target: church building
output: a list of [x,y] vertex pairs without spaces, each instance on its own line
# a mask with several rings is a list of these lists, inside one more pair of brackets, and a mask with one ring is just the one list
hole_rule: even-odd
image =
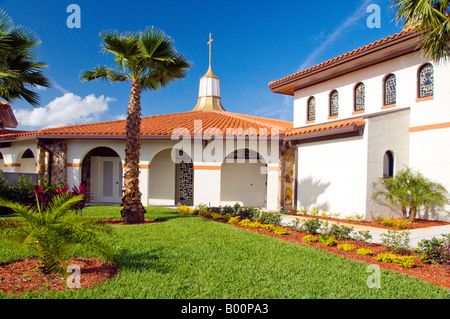
[[[238,204],[272,210],[318,209],[345,217],[356,213],[368,220],[378,216],[401,217],[398,212],[381,199],[372,200],[373,184],[383,178],[388,178],[407,167],[420,172],[426,177],[450,189],[450,67],[447,61],[436,63],[424,57],[418,48],[419,36],[413,31],[406,30],[268,84],[273,93],[294,96],[293,123],[284,121],[228,112],[221,99],[220,80],[211,69],[211,53],[209,69],[201,79],[197,104],[191,111],[143,117],[141,124],[140,188],[144,206],[201,205],[222,206]],[[122,168],[125,158],[125,120],[112,121],[44,129],[27,133],[3,128],[0,137],[0,170],[5,172],[37,173],[41,179],[73,185],[86,184],[91,192],[91,204],[119,204],[122,197]],[[449,207],[441,211],[432,209],[422,213],[418,218],[450,220]]]
[[[291,122],[228,112],[222,103],[219,78],[212,72],[210,55],[209,69],[201,79],[197,103],[191,111],[145,117],[141,121],[140,188],[143,206],[171,206],[183,204],[193,206],[204,204],[215,206],[233,205],[237,203],[243,206],[259,207],[274,211],[279,210],[281,182],[280,140],[285,132],[293,128]],[[0,170],[5,172],[28,173],[37,173],[40,181],[47,180],[53,183],[65,183],[70,186],[84,183],[91,193],[90,202],[94,204],[120,204],[123,194],[122,169],[125,159],[125,134],[126,120],[111,121],[43,129],[31,132],[5,130],[0,136]]]
[[[295,128],[285,134],[284,142],[294,149],[296,156],[295,171],[296,187],[295,206],[301,209],[315,208],[338,214],[344,217],[353,214],[363,215],[367,220],[380,215],[386,217],[402,217],[381,199],[373,200],[374,184],[381,178],[392,177],[399,171],[407,167],[419,172],[431,180],[442,184],[450,192],[450,64],[446,61],[434,62],[426,58],[418,49],[420,40],[417,32],[406,30],[276,81],[269,83],[272,92],[294,96],[293,115]],[[442,211],[430,210],[422,213],[421,218],[444,220],[450,220],[450,207]]]

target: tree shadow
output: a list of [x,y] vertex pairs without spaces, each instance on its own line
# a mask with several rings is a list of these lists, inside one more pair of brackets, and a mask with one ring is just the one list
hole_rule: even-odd
[[310,176],[303,179],[298,182],[298,198],[301,207],[307,208],[311,208],[315,207],[322,210],[327,211],[329,210],[329,206],[328,202],[318,203],[318,197],[324,193],[325,193],[326,189],[330,186],[331,182],[323,182],[319,179],[315,179],[311,176]]
[[160,257],[162,254],[163,248],[161,247],[159,248],[151,249],[137,253],[131,251],[126,248],[121,249],[117,257],[115,265],[121,269],[140,270],[138,271],[148,270],[152,270],[156,271],[160,273],[167,273],[171,270],[169,264]]
[[150,207],[148,208],[161,209],[161,211],[147,211],[146,217],[152,217],[156,215],[155,221],[163,222],[166,221],[173,219],[184,218],[190,218],[195,217],[195,216],[182,212],[179,211],[172,208],[168,208],[156,206],[148,206]]

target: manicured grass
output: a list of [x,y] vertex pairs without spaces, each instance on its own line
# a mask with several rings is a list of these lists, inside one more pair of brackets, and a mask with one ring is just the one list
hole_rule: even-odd
[[[345,259],[323,251],[281,240],[225,224],[186,214],[166,208],[147,208],[146,218],[157,219],[164,221],[159,223],[114,226],[115,234],[108,239],[120,255],[117,262],[120,269],[119,274],[114,278],[91,288],[36,295],[32,293],[21,297],[44,298],[211,298],[217,299],[238,298],[261,299],[302,298],[450,298],[450,291],[392,271],[381,270],[381,288],[368,288],[366,283],[368,278],[367,264]],[[84,210],[83,215],[90,218],[121,218],[117,207],[90,207]],[[0,243],[0,262],[20,258],[30,254],[17,251],[14,245],[5,241]],[[82,249],[74,251],[76,255],[91,255]],[[0,298],[8,298],[12,296],[0,294]]]

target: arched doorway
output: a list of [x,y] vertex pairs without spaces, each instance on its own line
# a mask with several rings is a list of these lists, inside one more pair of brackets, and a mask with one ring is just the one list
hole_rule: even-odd
[[119,204],[121,202],[123,195],[123,178],[122,161],[118,154],[112,149],[108,147],[97,147],[88,152],[84,157],[82,162],[81,177],[81,182],[86,185],[90,194],[89,201],[92,203]]
[[29,148],[25,150],[20,158],[20,167],[19,172],[21,173],[36,174],[36,169],[37,171],[35,157],[31,149],[30,150]]
[[193,166],[191,158],[187,154],[180,150],[167,148],[160,151],[153,157],[150,163],[149,174],[149,186],[148,191],[149,205],[167,206],[180,205],[184,205],[193,206]]
[[267,166],[261,155],[255,151],[248,149],[239,149],[227,155],[222,165],[221,174],[221,205],[233,205],[236,203],[249,207],[266,207],[267,179]]

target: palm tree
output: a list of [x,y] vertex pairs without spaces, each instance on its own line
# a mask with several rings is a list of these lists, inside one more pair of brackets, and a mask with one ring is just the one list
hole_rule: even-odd
[[50,87],[50,82],[42,72],[42,69],[47,67],[45,64],[35,61],[37,54],[37,47],[40,42],[36,36],[30,31],[22,27],[14,26],[11,18],[4,12],[0,10],[0,97],[9,102],[12,102],[18,99],[23,99],[35,106],[39,104],[39,95],[29,89],[37,86]]
[[424,54],[437,63],[442,59],[447,60],[450,55],[450,0],[393,0],[393,8],[397,11],[396,18],[398,22],[403,20],[406,29],[416,28],[422,35],[422,41],[420,47]]
[[141,93],[146,90],[157,90],[167,85],[174,80],[184,78],[186,70],[192,66],[182,55],[176,52],[173,40],[162,31],[152,27],[138,33],[130,33],[120,34],[116,32],[108,32],[99,34],[103,41],[102,48],[104,52],[113,54],[117,70],[100,66],[88,71],[83,71],[81,77],[82,81],[89,81],[100,78],[109,82],[131,82],[131,93],[127,111],[126,128],[126,155],[124,169],[124,195],[122,201],[123,205],[122,216],[127,224],[143,223],[145,210],[141,202],[141,194],[139,188],[139,176],[141,108],[140,101]]
[[66,269],[66,262],[70,256],[70,249],[77,244],[83,245],[91,249],[96,249],[108,259],[113,260],[115,256],[110,247],[98,238],[99,233],[112,233],[111,226],[94,221],[84,219],[76,215],[73,211],[73,206],[83,198],[83,196],[74,196],[70,194],[62,194],[55,197],[43,208],[37,200],[37,205],[26,205],[12,202],[0,198],[0,206],[7,207],[14,211],[22,219],[12,222],[4,219],[0,219],[0,238],[4,238],[17,242],[24,248],[30,247],[36,252],[39,257],[39,269],[46,274],[51,273],[63,274]]
[[385,179],[383,178],[379,180],[379,183],[375,183],[374,187],[381,185],[382,189],[374,193],[372,197],[375,200],[378,196],[382,196],[393,206],[397,204],[402,208],[403,219],[407,219],[413,223],[420,208],[441,208],[449,203],[448,194],[447,190],[440,184],[431,181],[418,172],[413,172],[410,168],[406,168],[398,173],[395,177]]

